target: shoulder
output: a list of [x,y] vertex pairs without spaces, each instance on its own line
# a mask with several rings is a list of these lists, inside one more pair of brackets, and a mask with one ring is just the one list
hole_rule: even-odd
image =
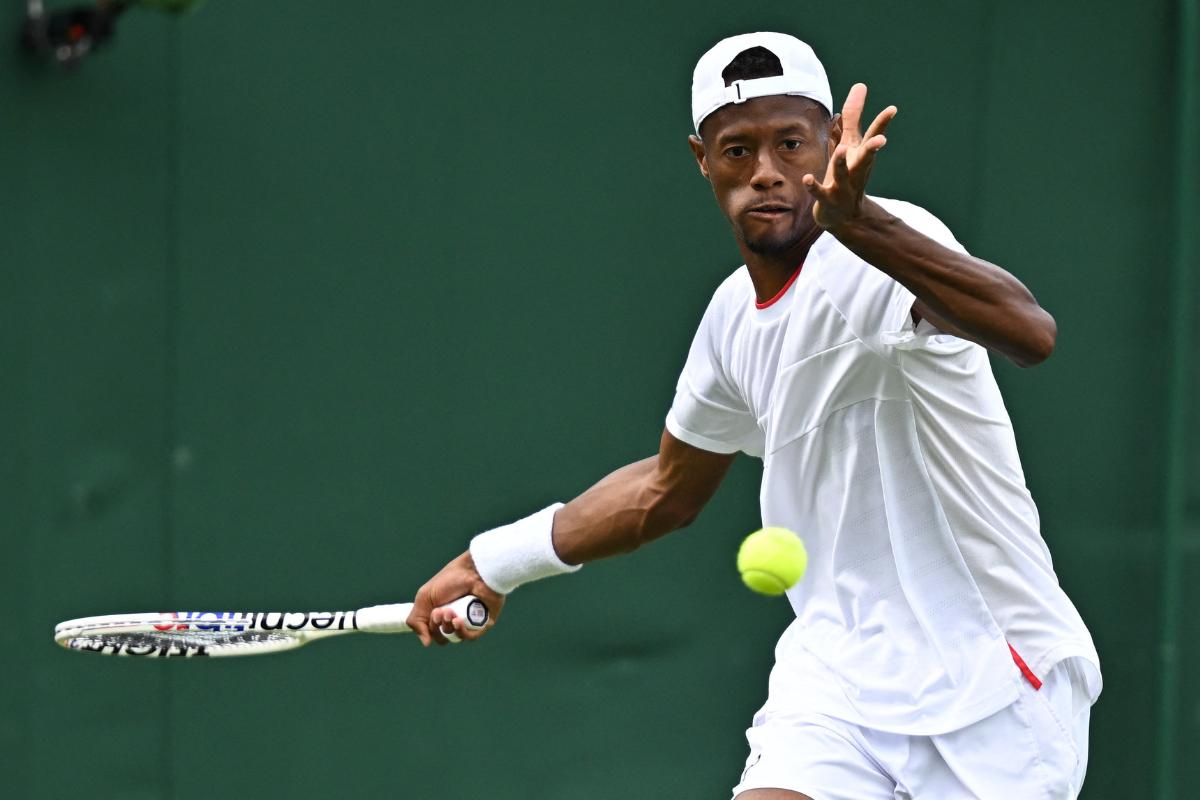
[[746,266],[742,265],[723,280],[714,293],[713,298],[713,303],[736,304],[753,297],[753,285]]
[[747,267],[743,265],[724,279],[714,292],[705,314],[705,320],[725,323],[737,318],[742,310],[753,303],[754,291]]
[[922,207],[908,201],[892,198],[887,198],[875,196],[868,197],[893,214],[907,221],[911,219],[917,220],[925,218],[937,219],[932,213]]
[[[831,234],[825,232],[814,246],[813,253],[817,258],[815,281],[824,295],[858,338],[867,342],[875,342],[881,332],[899,330],[909,323],[911,309],[915,298],[912,292],[850,250]],[[871,197],[879,205],[917,231],[948,246],[957,246],[949,232],[935,216],[918,206],[903,201]]]
[[871,199],[890,213],[903,221],[911,228],[948,247],[965,252],[965,250],[942,220],[929,211],[915,204],[906,201],[872,196]]
[[[813,249],[812,254],[817,262],[818,281],[825,290],[838,297],[844,297],[847,293],[861,295],[873,288],[886,291],[895,283],[891,278],[862,259],[847,248],[831,234],[825,233],[818,240]],[[907,201],[870,196],[872,200],[913,229],[951,249],[966,252],[943,222],[928,210]]]

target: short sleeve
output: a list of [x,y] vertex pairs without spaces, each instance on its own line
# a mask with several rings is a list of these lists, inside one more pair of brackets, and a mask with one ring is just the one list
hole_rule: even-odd
[[730,453],[745,451],[753,455],[761,455],[761,433],[755,417],[725,373],[721,359],[722,345],[729,333],[723,329],[722,296],[719,291],[704,315],[690,348],[687,360],[677,383],[675,396],[666,420],[666,428],[676,438],[695,447],[717,453]]
[[[856,335],[870,347],[886,357],[893,346],[902,340],[912,346],[915,337],[920,339],[940,333],[925,320],[915,331],[912,320],[912,307],[917,298],[910,290],[886,274],[843,249],[844,262],[823,269],[823,286]],[[889,212],[920,233],[957,252],[967,252],[943,223],[931,213],[919,207],[903,201],[873,198]]]
[[948,248],[964,254],[968,253],[944,223],[932,213],[918,206],[902,201],[875,198],[877,202],[889,212],[904,221],[908,226]]

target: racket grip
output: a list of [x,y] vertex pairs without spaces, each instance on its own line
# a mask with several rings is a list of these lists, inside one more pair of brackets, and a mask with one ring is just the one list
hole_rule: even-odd
[[[399,633],[411,631],[406,621],[413,608],[411,603],[378,605],[359,609],[356,613],[356,628],[360,631],[374,633]],[[464,620],[468,628],[475,630],[482,629],[488,621],[489,613],[485,604],[476,597],[467,595],[446,606],[454,611],[456,615]],[[458,637],[448,637],[453,641]]]
[[[464,620],[467,628],[473,630],[481,630],[486,624],[489,617],[489,612],[485,604],[476,597],[468,595],[446,606],[455,612],[456,616]],[[443,634],[450,643],[459,643],[461,640],[457,634],[453,632],[448,633],[443,630]]]

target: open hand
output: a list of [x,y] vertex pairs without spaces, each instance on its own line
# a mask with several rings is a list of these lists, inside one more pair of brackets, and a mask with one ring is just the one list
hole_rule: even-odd
[[819,182],[810,172],[801,181],[816,201],[813,207],[814,221],[824,229],[831,229],[857,217],[862,206],[867,182],[877,152],[886,145],[885,129],[898,112],[896,106],[889,106],[879,113],[864,135],[859,130],[867,93],[866,84],[856,83],[850,90],[843,107],[841,118],[842,128],[841,137],[828,164],[823,181]]

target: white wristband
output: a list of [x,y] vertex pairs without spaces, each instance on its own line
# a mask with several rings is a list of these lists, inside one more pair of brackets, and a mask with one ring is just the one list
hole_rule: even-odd
[[552,532],[554,515],[563,504],[556,503],[519,521],[481,533],[473,538],[469,548],[476,570],[485,583],[498,594],[508,594],[522,584],[545,577],[577,571],[581,565],[568,565],[559,558],[553,547]]

